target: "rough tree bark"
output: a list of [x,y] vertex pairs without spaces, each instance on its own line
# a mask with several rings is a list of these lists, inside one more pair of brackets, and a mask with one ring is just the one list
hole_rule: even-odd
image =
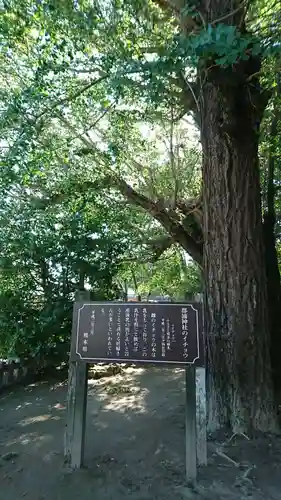
[[246,80],[260,69],[260,63],[257,58],[238,63],[228,70],[217,68],[210,72],[202,90],[203,94],[202,117],[203,175],[204,253],[205,304],[208,351],[208,390],[212,396],[209,401],[209,429],[213,430],[223,424],[228,424],[234,432],[243,432],[251,428],[267,431],[276,429],[269,350],[269,327],[262,227],[258,154],[259,125],[267,100],[260,87],[256,76],[249,86]]

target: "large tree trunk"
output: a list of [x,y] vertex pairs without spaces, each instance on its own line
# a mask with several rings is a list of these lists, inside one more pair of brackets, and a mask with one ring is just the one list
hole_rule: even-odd
[[229,70],[215,68],[209,74],[202,90],[202,110],[203,186],[204,242],[205,305],[208,360],[209,417],[208,424],[210,432],[227,423],[234,432],[244,432],[252,428],[266,431],[277,429],[274,409],[269,350],[269,326],[267,306],[267,294],[262,229],[258,156],[258,139],[259,125],[266,102],[259,88],[259,82],[255,79],[251,86],[246,85],[247,77],[255,71],[258,61],[244,62]]

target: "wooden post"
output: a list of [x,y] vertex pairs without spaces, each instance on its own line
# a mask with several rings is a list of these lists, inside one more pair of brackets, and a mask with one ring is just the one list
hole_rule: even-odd
[[65,435],[65,449],[64,453],[65,457],[65,462],[73,469],[83,467],[86,419],[87,399],[88,371],[88,365],[84,362],[70,362],[69,371],[69,376],[67,402],[67,423]]
[[196,482],[197,474],[197,464],[196,441],[196,385],[195,368],[192,364],[191,366],[186,367],[185,371],[186,377],[186,480],[188,485],[194,486]]
[[206,376],[206,372],[205,368],[199,367],[196,370],[196,412],[197,446],[197,465],[207,465],[207,444],[206,421],[206,382],[205,378]]
[[[206,430],[207,422],[206,397],[206,369],[203,367],[196,367],[196,418],[197,440],[197,464],[203,466],[207,465],[207,434]],[[196,294],[194,297],[195,302],[203,303],[203,294]],[[205,347],[203,342],[202,349]]]
[[[64,452],[65,463],[67,463],[72,469],[83,467],[86,420],[87,400],[88,372],[88,367],[87,363],[78,361],[74,362],[70,361],[69,366],[67,404],[67,421],[65,433]],[[76,295],[76,300],[88,302],[89,298],[89,292],[83,292],[79,291]]]

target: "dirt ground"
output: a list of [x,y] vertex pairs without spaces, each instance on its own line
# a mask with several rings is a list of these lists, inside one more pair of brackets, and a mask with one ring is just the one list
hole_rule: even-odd
[[265,438],[260,436],[250,440],[243,436],[233,437],[223,435],[209,442],[208,466],[200,469],[197,489],[193,491],[186,486],[184,480],[184,386],[183,371],[176,369],[139,369],[130,367],[124,374],[89,382],[85,461],[86,467],[82,470],[71,472],[63,466],[63,439],[66,411],[65,407],[67,388],[66,383],[39,383],[5,393],[0,396],[0,500],[17,500],[24,498],[31,500],[142,500],[200,499],[219,500],[270,500],[281,499],[281,440],[274,437]]

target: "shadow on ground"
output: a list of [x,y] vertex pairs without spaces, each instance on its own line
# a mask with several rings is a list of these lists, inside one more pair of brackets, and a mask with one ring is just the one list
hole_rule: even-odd
[[[1,499],[16,500],[23,498],[30,500],[110,500],[130,499],[135,500],[207,499],[212,500],[281,499],[281,445],[279,439],[259,437],[250,442],[244,437],[234,438],[223,446],[217,442],[210,443],[209,465],[199,472],[198,491],[192,491],[184,486],[184,376],[181,370],[151,368],[145,369],[129,368],[122,374],[89,383],[85,460],[86,469],[70,473],[63,465],[63,439],[65,420],[66,383],[39,383],[4,394],[0,399],[0,472]],[[223,449],[223,454],[215,451]]]

